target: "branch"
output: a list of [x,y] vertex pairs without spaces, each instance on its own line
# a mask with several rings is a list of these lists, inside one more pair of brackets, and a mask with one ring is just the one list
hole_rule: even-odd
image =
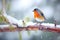
[[0,32],[12,32],[19,31],[23,31],[23,30],[27,31],[30,30],[28,31],[35,30],[33,31],[38,30],[46,31],[55,32],[59,32],[60,34],[60,28],[50,28],[50,26],[48,27],[49,26],[38,25],[40,26],[36,25],[29,25],[31,26],[23,27],[13,27],[13,29],[11,29],[8,27],[0,28]]

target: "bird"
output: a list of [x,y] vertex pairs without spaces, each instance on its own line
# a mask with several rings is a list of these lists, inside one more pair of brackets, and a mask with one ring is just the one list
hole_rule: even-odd
[[41,23],[39,24],[42,25],[40,24],[46,20],[46,19],[43,13],[40,9],[36,8],[32,11],[34,12],[33,16],[34,14],[34,18],[37,23]]

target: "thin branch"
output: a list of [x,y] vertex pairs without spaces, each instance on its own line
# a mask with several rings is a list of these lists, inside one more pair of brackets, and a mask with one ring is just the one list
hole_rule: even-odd
[[0,28],[0,32],[12,32],[19,31],[23,31],[23,30],[27,31],[30,30],[28,31],[35,30],[39,30],[46,31],[55,32],[59,32],[60,34],[60,28],[50,28],[50,25],[49,27],[47,26],[39,25],[41,26],[35,25],[37,26],[33,25],[31,26],[32,25],[25,27],[14,27],[11,29],[8,27]]

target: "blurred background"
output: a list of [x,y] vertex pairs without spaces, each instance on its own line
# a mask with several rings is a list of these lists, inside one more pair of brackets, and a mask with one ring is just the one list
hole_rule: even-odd
[[[55,23],[60,24],[60,17],[59,19],[60,15],[60,0],[6,0],[6,10],[7,14],[14,17],[19,20],[20,20],[27,16],[31,18],[31,20],[35,19],[33,17],[33,12],[32,12],[34,8],[38,8],[43,12],[45,17],[46,17],[46,21],[44,22],[50,23],[54,23],[54,20],[58,21]],[[60,33],[44,32],[42,31],[36,32],[38,33],[34,32],[32,34],[32,30],[31,32],[31,36],[28,36],[26,32],[27,31],[22,32],[23,36],[22,34],[23,37],[23,40],[60,40]],[[12,32],[6,33],[8,32],[2,32],[4,33],[0,33],[0,40],[18,40],[18,35],[17,37],[18,33],[19,32]],[[0,10],[2,10],[2,0],[0,0]],[[9,9],[7,6],[9,3]],[[8,8],[8,9],[7,10],[7,8]]]

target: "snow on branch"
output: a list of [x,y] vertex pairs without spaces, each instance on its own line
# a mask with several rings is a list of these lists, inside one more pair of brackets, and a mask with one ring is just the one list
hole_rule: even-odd
[[0,28],[0,32],[11,32],[20,31],[24,31],[22,30],[26,31],[30,30],[28,31],[33,30],[35,31],[36,30],[46,31],[55,32],[59,32],[60,34],[60,28],[53,28],[55,27],[51,28],[50,26],[38,25],[30,25],[26,27],[13,27],[12,29],[8,27]]

